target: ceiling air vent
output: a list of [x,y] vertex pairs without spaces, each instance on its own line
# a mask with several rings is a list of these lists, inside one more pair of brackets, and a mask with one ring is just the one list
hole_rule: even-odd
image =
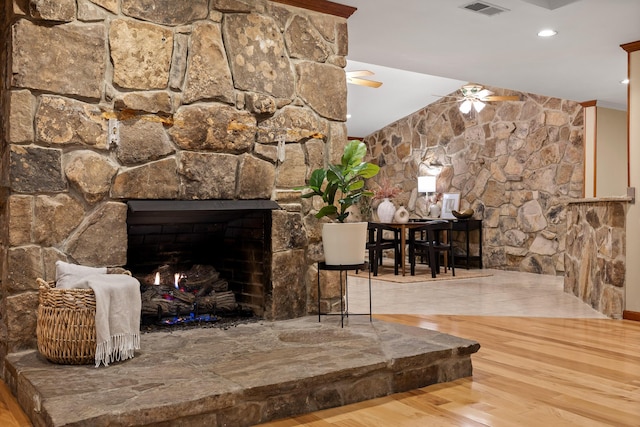
[[509,10],[504,8],[484,2],[474,2],[461,7],[474,12],[476,12],[488,16],[494,16],[498,14]]

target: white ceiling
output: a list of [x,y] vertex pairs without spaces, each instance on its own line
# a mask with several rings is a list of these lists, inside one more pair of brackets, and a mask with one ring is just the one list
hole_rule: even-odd
[[[377,89],[348,84],[348,132],[350,136],[363,137],[437,100],[437,95],[446,95],[468,82],[582,102],[596,100],[600,106],[626,110],[627,87],[619,83],[627,74],[627,54],[619,45],[640,40],[640,0],[492,0],[488,3],[509,10],[493,16],[485,16],[462,8],[473,0],[334,0],[358,9],[348,20],[349,49],[347,70],[369,69],[377,74],[370,79],[382,81],[383,85]],[[553,28],[559,32],[555,37],[544,39],[536,35],[542,28]]]

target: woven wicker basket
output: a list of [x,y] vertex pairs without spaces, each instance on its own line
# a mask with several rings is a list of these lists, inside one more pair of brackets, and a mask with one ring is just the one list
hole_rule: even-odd
[[[95,321],[96,305],[95,294],[92,289],[57,289],[54,282],[48,282],[38,277],[37,282],[39,286],[39,303],[36,329],[38,350],[48,360],[55,363],[77,365],[95,363],[96,335]],[[126,274],[130,275],[129,271],[119,268],[109,268],[108,273]]]

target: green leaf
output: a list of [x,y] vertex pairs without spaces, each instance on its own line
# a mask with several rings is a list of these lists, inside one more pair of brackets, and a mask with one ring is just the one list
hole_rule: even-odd
[[346,219],[349,215],[349,212],[346,212],[339,214],[336,218],[339,222],[344,223]]
[[373,192],[364,190],[365,179],[375,176],[380,170],[379,166],[364,161],[367,151],[366,143],[356,140],[347,142],[340,164],[333,164],[324,169],[318,169],[313,171],[310,177],[308,185],[294,189],[308,189],[312,191],[302,195],[303,199],[315,196],[320,196],[326,205],[316,214],[317,219],[326,216],[334,217],[342,223],[349,215],[348,209],[363,197],[373,197]]
[[331,216],[337,214],[338,210],[336,206],[331,205],[327,205],[320,209],[316,215],[314,216],[317,218],[321,218],[325,216]]
[[341,161],[342,166],[352,168],[361,163],[366,155],[366,146],[363,142],[356,140],[351,140],[345,147],[343,155]]
[[349,192],[353,191],[358,190],[364,187],[364,181],[360,180],[356,181],[355,181],[350,184],[347,189]]
[[309,182],[309,187],[313,188],[314,189],[320,190],[325,179],[326,175],[326,171],[323,169],[317,169],[312,172]]
[[330,165],[328,170],[326,176],[327,181],[331,183],[340,183],[344,181],[344,176],[343,169],[338,165]]
[[336,194],[339,187],[337,183],[328,182],[327,186],[324,193],[322,197],[324,202],[330,205],[334,204]]
[[369,163],[366,163],[364,168],[360,171],[359,175],[366,179],[370,178],[378,174],[381,168],[377,165]]

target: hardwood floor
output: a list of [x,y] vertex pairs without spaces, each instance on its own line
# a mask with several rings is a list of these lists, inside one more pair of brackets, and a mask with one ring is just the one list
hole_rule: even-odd
[[640,322],[597,319],[524,318],[428,315],[377,315],[378,319],[432,329],[479,341],[482,347],[473,357],[473,377],[351,405],[268,423],[261,426],[278,427],[307,426],[311,427],[438,426],[640,426]]
[[28,418],[21,409],[16,400],[13,396],[10,390],[4,382],[0,381],[0,426],[5,427],[27,427],[32,425]]
[[[640,426],[640,322],[599,319],[526,318],[443,315],[376,315],[377,319],[437,330],[480,342],[482,348],[473,357],[474,377],[427,387],[343,407],[320,411],[261,425],[272,427],[291,427],[298,426],[321,427],[496,426]],[[9,427],[30,425],[5,385],[0,382],[0,425]]]

